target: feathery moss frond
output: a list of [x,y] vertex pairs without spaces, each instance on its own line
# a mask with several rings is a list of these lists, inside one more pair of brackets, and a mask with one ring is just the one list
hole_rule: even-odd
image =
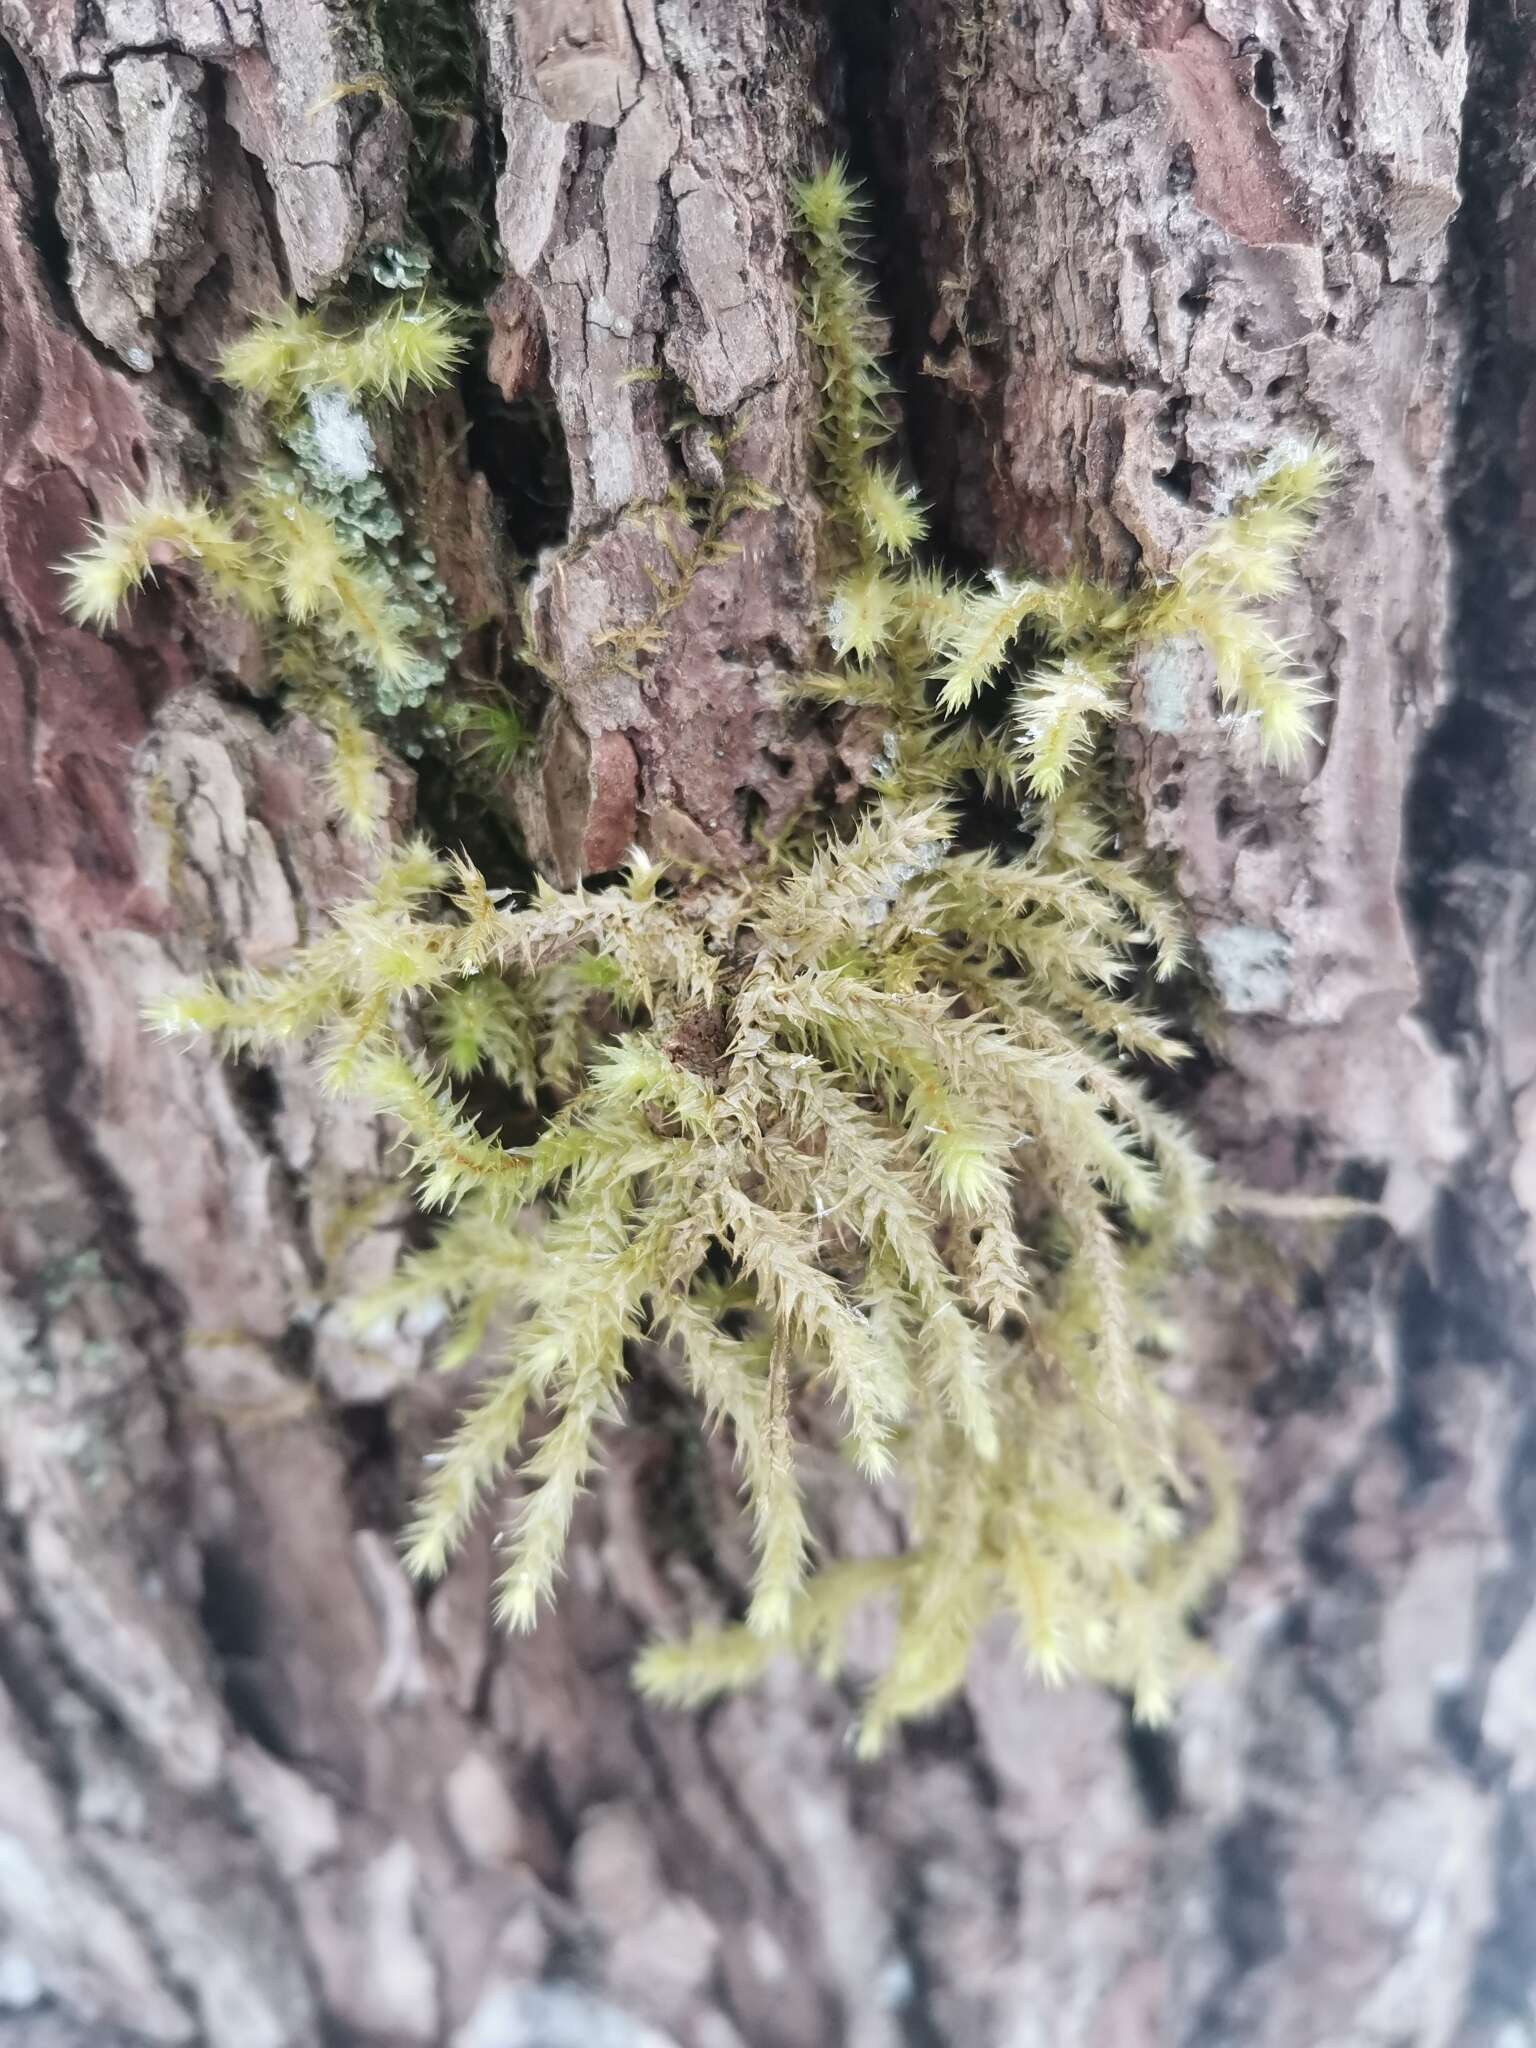
[[860,481],[857,498],[858,509],[868,538],[884,555],[895,558],[906,557],[926,534],[926,521],[913,487],[902,485],[898,477],[884,465],[873,465],[866,471]]
[[1070,656],[1033,670],[1016,700],[1014,712],[1018,751],[1030,794],[1050,802],[1063,795],[1069,775],[1082,766],[1096,737],[1096,726],[1120,716],[1123,706],[1116,693],[1117,674],[1111,657]]
[[329,736],[333,749],[326,771],[326,787],[337,816],[362,840],[375,841],[381,836],[388,800],[380,749],[351,704],[340,692],[316,693],[300,701],[300,705]]
[[225,349],[220,364],[223,380],[273,406],[288,406],[308,386],[331,381],[316,371],[330,345],[330,337],[318,314],[289,304],[273,315],[256,320],[251,329]]
[[257,322],[250,332],[226,349],[220,366],[225,380],[279,410],[291,409],[308,393],[329,387],[354,395],[376,396],[398,406],[413,389],[431,393],[447,386],[467,347],[452,310],[441,302],[420,296],[395,302],[347,331],[334,331],[318,314],[291,307]]
[[891,577],[873,566],[863,566],[852,572],[838,584],[827,610],[827,633],[830,644],[839,658],[850,658],[861,664],[869,664],[884,651],[895,632],[900,615],[900,587]]
[[530,1104],[536,1099],[538,1084],[537,1011],[522,1002],[513,986],[494,974],[478,973],[444,991],[433,1006],[427,1023],[431,1041],[450,1078],[460,1082],[486,1070],[505,1086],[516,1089]]
[[1028,621],[1048,616],[1049,597],[1043,586],[1028,581],[1020,582],[998,575],[990,590],[971,594],[946,633],[938,671],[942,685],[938,707],[947,714],[963,710],[1004,665],[1011,646]]
[[1326,498],[1340,481],[1338,456],[1318,441],[1302,441],[1279,450],[1252,475],[1229,516],[1217,522],[1168,587],[1155,597],[1141,626],[1141,637],[1147,641],[1192,633],[1204,641],[1213,658],[1222,703],[1254,718],[1266,756],[1282,768],[1294,768],[1317,733],[1309,713],[1324,700],[1324,692],[1296,665],[1290,649],[1254,607],[1287,592],[1294,583],[1295,561]]
[[809,275],[801,303],[805,327],[814,347],[824,400],[815,432],[826,475],[828,498],[841,526],[857,524],[861,537],[857,553],[871,543],[860,507],[869,455],[891,436],[887,407],[891,389],[883,367],[884,338],[867,284],[853,260],[863,202],[842,158],[836,156],[823,171],[795,185],[793,196]]
[[78,622],[102,628],[112,625],[124,600],[143,583],[159,560],[185,560],[197,566],[215,596],[258,618],[268,617],[275,607],[275,595],[262,563],[240,536],[233,522],[200,499],[181,501],[157,491],[139,500],[129,500],[115,516],[93,528],[93,545],[69,558],[64,566],[68,584],[66,607]]

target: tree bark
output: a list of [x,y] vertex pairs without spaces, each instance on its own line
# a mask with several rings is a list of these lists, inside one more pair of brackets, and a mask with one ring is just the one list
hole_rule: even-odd
[[[718,865],[868,770],[859,739],[780,708],[774,681],[814,657],[817,607],[806,362],[785,235],[790,172],[841,146],[866,180],[913,464],[957,562],[1165,571],[1251,457],[1295,430],[1324,432],[1349,464],[1286,620],[1330,685],[1325,744],[1298,779],[1233,762],[1196,654],[1179,647],[1140,674],[1125,770],[1189,909],[1212,990],[1209,1059],[1190,1105],[1222,1170],[1265,1187],[1379,1194],[1385,1222],[1239,1247],[1196,1303],[1190,1385],[1236,1455],[1249,1501],[1246,1557],[1210,1624],[1225,1666],[1153,1737],[1104,1694],[1037,1690],[1001,1638],[978,1659],[962,1701],[871,1767],[851,1759],[847,1696],[795,1672],[700,1717],[643,1707],[626,1678],[633,1649],[739,1568],[721,1482],[646,1376],[579,1527],[558,1612],[514,1645],[491,1627],[483,1542],[424,1600],[400,1573],[394,1534],[451,1393],[422,1374],[427,1335],[360,1341],[336,1305],[392,1263],[411,1222],[384,1133],[286,1063],[256,1070],[170,1050],[141,1029],[140,1004],[190,971],[277,958],[353,887],[358,855],[313,802],[322,736],[274,713],[250,638],[169,578],[105,641],[62,619],[55,566],[125,483],[205,484],[239,472],[242,429],[213,372],[219,347],[286,292],[317,297],[407,230],[409,118],[394,96],[352,90],[377,64],[361,19],[316,0],[110,0],[84,11],[0,0],[0,1125],[0,1342],[0,2014],[21,2048],[162,2042],[222,2048],[898,2045],[1500,2048],[1532,2037],[1536,1871],[1536,1404],[1532,1395],[1532,725],[1536,178],[1522,112],[1536,90],[1532,0],[1390,0],[915,0],[478,2],[487,88],[458,141],[500,163],[486,371],[403,427],[391,452],[486,664],[517,688],[518,581],[537,655],[562,678],[513,802],[530,852],[558,880],[611,869],[630,845]],[[718,477],[710,429],[780,502],[733,525],[741,554],[693,577],[641,686],[600,641],[647,616],[688,535],[636,510]],[[570,476],[559,539],[530,511],[531,418],[556,421]],[[836,1542],[884,1510],[830,1481],[817,1505]]]

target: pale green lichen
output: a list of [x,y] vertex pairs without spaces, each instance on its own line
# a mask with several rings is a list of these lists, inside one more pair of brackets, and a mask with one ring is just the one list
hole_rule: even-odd
[[429,252],[417,247],[403,247],[390,244],[370,250],[367,261],[368,274],[374,283],[389,291],[425,291],[430,277],[432,262]]
[[1233,1014],[1244,1015],[1282,1011],[1292,988],[1291,942],[1283,933],[1269,928],[1238,924],[1219,924],[1201,931],[1201,946],[1223,1008]]

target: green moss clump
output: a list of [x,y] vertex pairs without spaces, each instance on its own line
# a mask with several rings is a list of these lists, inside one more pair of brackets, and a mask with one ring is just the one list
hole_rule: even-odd
[[[1210,1436],[1162,1387],[1173,1294],[1210,1234],[1212,1186],[1192,1139],[1126,1062],[1174,1063],[1183,1047],[1130,990],[1136,960],[1170,975],[1182,948],[1178,912],[1110,839],[1093,806],[1093,742],[1126,709],[1123,676],[1134,651],[1175,633],[1200,632],[1213,648],[1221,694],[1277,758],[1295,755],[1314,696],[1257,607],[1282,585],[1334,466],[1323,449],[1297,445],[1267,463],[1174,579],[1127,593],[1079,579],[958,582],[914,565],[923,508],[879,450],[890,439],[889,394],[854,244],[857,198],[839,166],[799,187],[807,329],[820,371],[828,665],[794,685],[805,699],[879,707],[888,735],[869,800],[848,824],[800,834],[745,876],[669,875],[637,852],[622,882],[506,903],[469,861],[414,842],[391,854],[377,883],[280,972],[242,974],[162,1004],[163,1027],[212,1033],[228,1048],[310,1045],[329,1085],[395,1120],[423,1203],[446,1213],[440,1233],[357,1311],[366,1321],[433,1303],[452,1311],[445,1363],[491,1354],[483,1384],[433,1463],[407,1539],[414,1572],[441,1572],[487,1497],[516,1473],[496,1602],[504,1622],[529,1628],[553,1593],[574,1508],[622,1407],[632,1338],[668,1346],[708,1422],[732,1433],[757,1560],[744,1622],[648,1649],[638,1680],[654,1696],[688,1703],[749,1681],[786,1649],[837,1669],[854,1609],[883,1598],[895,1617],[889,1661],[863,1705],[863,1748],[954,1691],[981,1626],[1008,1612],[1040,1677],[1085,1673],[1124,1687],[1154,1720],[1200,1654],[1188,1621],[1236,1545],[1236,1505]],[[233,601],[330,620],[348,654],[375,653],[341,594],[351,561],[328,521],[295,544],[259,503],[251,515],[262,568],[206,508],[154,515]],[[902,1489],[909,1535],[898,1554],[818,1563],[797,1458],[796,1405],[813,1388],[834,1407],[853,1466]],[[958,798],[976,777],[1027,812],[1030,850],[1013,860],[960,847]],[[80,615],[105,618],[148,559],[143,539],[112,533],[73,569]],[[263,338],[267,375],[289,377],[281,327]],[[1011,700],[1003,726],[977,721],[982,692]],[[533,1110],[543,1125],[525,1146],[497,1134]],[[1047,651],[1018,673],[1020,637]]]

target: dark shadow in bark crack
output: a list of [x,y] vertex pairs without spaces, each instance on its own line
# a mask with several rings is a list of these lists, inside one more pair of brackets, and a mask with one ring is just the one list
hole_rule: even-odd
[[1440,1469],[1435,1417],[1452,1377],[1470,1369],[1499,1379],[1516,1414],[1500,1502],[1506,1555],[1479,1588],[1476,1671],[1442,1706],[1437,1727],[1448,1752],[1495,1800],[1495,1904],[1455,2038],[1481,2048],[1527,2021],[1536,1974],[1536,1800],[1506,1783],[1511,1760],[1488,1747],[1480,1727],[1489,1681],[1536,1599],[1536,1309],[1522,1260],[1530,1225],[1510,1187],[1516,1152],[1513,1106],[1500,1055],[1502,977],[1518,973],[1536,943],[1536,721],[1529,681],[1536,664],[1536,590],[1528,574],[1536,507],[1528,394],[1536,363],[1529,337],[1536,308],[1536,155],[1526,111],[1536,88],[1536,9],[1531,0],[1474,0],[1469,27],[1469,81],[1461,172],[1462,206],[1453,227],[1449,305],[1461,318],[1464,346],[1451,521],[1454,583],[1448,659],[1454,691],[1423,747],[1407,805],[1404,897],[1420,950],[1424,1021],[1442,1045],[1466,1063],[1475,1139],[1439,1206],[1428,1268],[1411,1273],[1403,1305],[1409,1374],[1396,1430],[1412,1471]]

